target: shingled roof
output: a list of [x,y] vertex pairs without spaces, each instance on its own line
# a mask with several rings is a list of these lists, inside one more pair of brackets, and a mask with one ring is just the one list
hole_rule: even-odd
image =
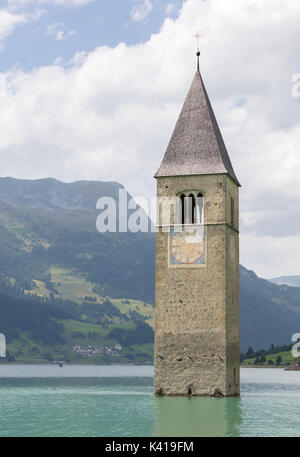
[[200,72],[197,71],[177,122],[172,136],[160,167],[154,177],[193,175],[222,174],[227,173],[240,187],[240,184],[235,174],[223,139],[202,79]]

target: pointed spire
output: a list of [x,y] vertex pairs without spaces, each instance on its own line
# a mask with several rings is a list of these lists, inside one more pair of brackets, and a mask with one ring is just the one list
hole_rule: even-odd
[[215,174],[227,174],[240,186],[239,182],[235,174],[224,142],[208,96],[200,73],[199,64],[200,51],[197,52],[198,62],[198,68],[190,89],[184,104],[161,165],[155,176],[156,178],[166,176],[200,175]]
[[198,50],[196,54],[197,56],[197,71],[200,72],[200,62],[199,64],[200,56],[201,54],[199,50]]
[[197,58],[197,71],[200,72],[200,64],[199,62],[201,53],[200,52],[200,40],[201,36],[200,32],[197,31],[195,35],[195,37],[197,41],[197,54],[196,52]]

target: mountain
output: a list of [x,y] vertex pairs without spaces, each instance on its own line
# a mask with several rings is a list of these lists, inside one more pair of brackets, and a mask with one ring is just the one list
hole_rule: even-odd
[[293,287],[300,287],[300,276],[280,276],[280,277],[269,279],[269,281],[275,284],[280,285],[287,285]]
[[264,279],[258,277],[255,273],[240,266],[240,322],[241,344],[241,350],[245,352],[250,345],[255,350],[268,348],[273,344],[277,346],[290,343],[292,335],[300,332],[300,288],[274,284]]
[[[0,331],[7,335],[10,358],[20,361],[68,360],[75,362],[95,361],[99,363],[114,361],[127,361],[144,362],[152,359],[155,256],[155,233],[99,233],[96,229],[96,220],[99,213],[95,206],[99,197],[110,196],[119,207],[119,192],[124,190],[123,186],[114,182],[85,181],[70,183],[63,183],[54,179],[21,180],[0,177]],[[259,277],[244,267],[240,267],[240,300],[241,348],[244,353],[250,346],[255,350],[289,343],[293,333],[300,332],[300,288],[274,284]]]
[[[9,350],[17,360],[42,360],[41,354],[50,354],[52,358],[76,361],[83,361],[82,354],[73,352],[72,347],[90,345],[99,349],[99,360],[145,361],[152,357],[150,345],[153,340],[152,324],[153,320],[154,280],[154,255],[155,235],[151,233],[99,233],[96,229],[96,222],[99,212],[95,206],[100,197],[112,197],[118,210],[120,190],[125,192],[123,186],[114,182],[96,182],[84,181],[72,183],[63,183],[53,179],[29,180],[19,180],[11,178],[0,178],[0,304],[2,312],[0,316],[0,330],[7,335]],[[18,319],[14,323],[9,314],[12,309],[17,316],[20,309],[26,309],[28,319],[34,325],[37,302],[45,312],[45,320],[51,314],[49,321],[54,329],[57,323],[57,344],[50,345],[34,332],[23,328]],[[100,347],[109,347],[135,340],[140,347],[124,349],[112,358],[109,351],[100,352]],[[65,317],[52,315],[54,309],[59,309],[65,313]],[[119,215],[118,211],[116,217],[118,225]],[[40,328],[46,328],[44,321]],[[29,351],[34,346],[34,353]]]
[[54,210],[91,210],[95,211],[98,198],[105,196],[111,197],[118,200],[118,191],[125,188],[116,182],[86,181],[81,181],[69,183],[65,183],[52,178],[45,179],[29,180],[16,179],[9,177],[5,178],[0,178],[0,196],[1,201],[15,207],[32,209],[37,208],[49,211]]
[[[18,180],[11,178],[0,178],[0,279],[10,278],[29,291],[41,284],[42,289],[47,284],[46,288],[50,291],[59,276],[72,273],[93,284],[101,295],[115,297],[130,297],[153,302],[154,292],[153,284],[154,278],[154,249],[155,237],[153,233],[99,233],[96,229],[96,221],[99,211],[95,209],[97,200],[102,197],[112,197],[118,208],[119,200],[119,191],[125,189],[119,183],[87,182],[63,183],[53,179],[35,180]],[[28,285],[31,280],[35,280],[35,285]]]

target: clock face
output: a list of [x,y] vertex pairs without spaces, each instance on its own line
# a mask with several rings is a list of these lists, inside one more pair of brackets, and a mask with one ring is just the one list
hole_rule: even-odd
[[171,239],[171,243],[170,245],[172,258],[176,259],[174,263],[186,264],[190,264],[197,263],[203,256],[205,247],[205,243],[203,234],[196,229],[191,228],[187,228],[182,231],[174,234]]

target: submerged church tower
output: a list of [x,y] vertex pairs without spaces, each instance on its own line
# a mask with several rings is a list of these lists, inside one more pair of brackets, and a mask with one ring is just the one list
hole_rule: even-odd
[[156,395],[209,395],[216,396],[239,395],[240,389],[239,368],[240,364],[239,327],[239,182],[235,174],[199,70],[199,55],[198,51],[198,68],[161,165],[155,176],[157,180],[158,211],[156,253],[155,343],[155,370],[154,387]]

